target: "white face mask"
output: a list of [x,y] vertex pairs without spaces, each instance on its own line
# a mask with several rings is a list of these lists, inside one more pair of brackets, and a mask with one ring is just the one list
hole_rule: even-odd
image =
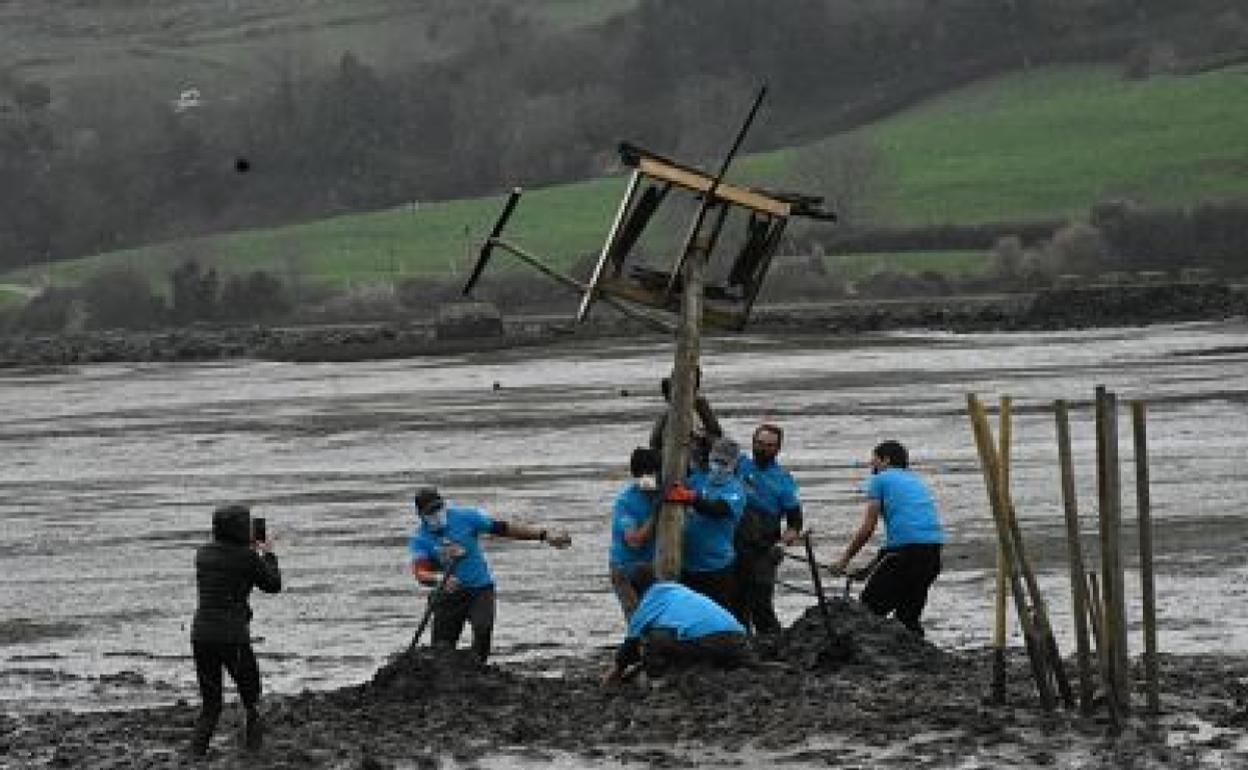
[[649,474],[638,477],[637,482],[638,488],[643,491],[657,491],[658,485],[656,476]]
[[709,477],[713,480],[720,482],[724,481],[733,475],[733,470],[729,463],[716,459],[711,459],[709,466]]
[[441,506],[434,510],[426,513],[420,514],[422,520],[428,528],[437,531],[442,530],[446,524],[446,519],[445,508]]

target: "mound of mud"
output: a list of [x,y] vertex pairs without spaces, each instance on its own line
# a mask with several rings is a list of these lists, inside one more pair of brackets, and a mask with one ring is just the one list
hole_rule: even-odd
[[[984,702],[990,672],[988,651],[940,651],[894,621],[875,617],[856,602],[831,601],[832,636],[813,607],[785,631],[771,661],[736,671],[696,668],[658,680],[607,690],[598,681],[612,652],[507,665],[479,666],[469,653],[423,649],[397,654],[361,686],[265,698],[266,745],[258,754],[243,754],[238,740],[238,712],[228,708],[207,760],[194,766],[214,768],[408,768],[585,766],[631,764],[649,767],[742,767],[781,763],[793,767],[950,768],[954,767],[1035,766],[1170,768],[1244,766],[1248,753],[1241,740],[1248,679],[1248,659],[1219,656],[1164,656],[1161,661],[1164,718],[1160,723],[1137,719],[1111,738],[1102,714],[1082,718],[1076,710],[1045,713],[1038,705],[1022,651],[1010,650],[1007,705],[995,707]],[[171,768],[188,766],[183,753],[195,715],[195,703],[169,707],[83,714],[51,713],[0,719],[0,767]]]
[[831,599],[827,605],[829,619],[826,625],[819,607],[811,607],[784,632],[780,649],[784,658],[810,669],[838,670],[847,666],[862,671],[929,671],[944,664],[947,656],[937,648],[892,619],[880,618],[869,611],[860,602]]

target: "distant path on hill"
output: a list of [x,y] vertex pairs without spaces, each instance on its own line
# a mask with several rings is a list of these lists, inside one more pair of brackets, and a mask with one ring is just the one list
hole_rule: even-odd
[[34,287],[20,284],[4,283],[0,283],[0,292],[6,292],[20,294],[28,299],[37,296],[41,291]]

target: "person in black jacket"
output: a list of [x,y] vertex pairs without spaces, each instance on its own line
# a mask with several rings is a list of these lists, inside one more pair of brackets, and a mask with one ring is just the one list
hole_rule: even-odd
[[244,741],[249,750],[259,749],[262,741],[262,728],[257,708],[261,690],[260,675],[251,645],[249,624],[252,614],[247,600],[253,586],[269,594],[281,591],[281,578],[277,560],[268,540],[253,542],[250,510],[244,505],[227,505],[214,510],[212,520],[212,541],[197,549],[195,560],[198,602],[192,625],[191,640],[202,704],[192,738],[191,753],[199,757],[205,755],[222,708],[222,669],[228,672],[234,681],[246,711]]

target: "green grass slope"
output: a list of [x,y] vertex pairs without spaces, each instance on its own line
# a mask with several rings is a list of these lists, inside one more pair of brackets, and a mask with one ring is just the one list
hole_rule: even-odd
[[[882,207],[900,224],[1085,216],[1091,203],[1111,197],[1129,197],[1152,204],[1177,205],[1215,199],[1248,198],[1248,66],[1197,75],[1126,82],[1113,67],[1065,67],[1014,74],[979,83],[925,103],[861,130],[880,154],[890,180]],[[297,226],[234,233],[92,257],[11,273],[0,281],[74,283],[106,266],[122,264],[141,269],[160,283],[185,256],[194,255],[228,273],[264,267],[279,275],[339,285],[382,282],[407,276],[461,277],[469,266],[472,243],[487,232],[502,205],[502,195],[342,216]],[[622,176],[527,191],[505,237],[563,267],[599,248],[624,185]],[[739,180],[776,183],[801,156],[801,147],[743,157],[733,176]],[[506,254],[497,259],[514,264]]]

